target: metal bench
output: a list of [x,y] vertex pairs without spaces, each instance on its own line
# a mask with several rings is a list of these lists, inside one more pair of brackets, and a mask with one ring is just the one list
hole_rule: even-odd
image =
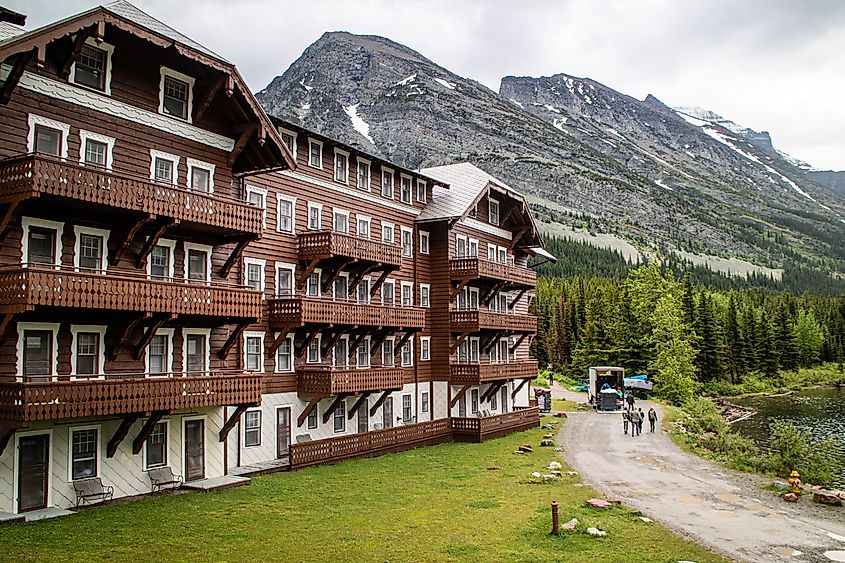
[[148,474],[151,484],[152,493],[161,492],[163,487],[170,487],[176,489],[180,488],[183,483],[183,479],[181,475],[176,475],[169,466],[164,466],[164,467],[149,469]]
[[96,478],[88,478],[74,481],[73,484],[76,495],[76,507],[83,505],[87,501],[98,501],[112,500],[114,489],[112,486],[104,486],[100,477]]

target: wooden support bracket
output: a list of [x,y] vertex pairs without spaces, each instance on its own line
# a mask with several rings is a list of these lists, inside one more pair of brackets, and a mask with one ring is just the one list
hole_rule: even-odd
[[168,229],[178,224],[178,221],[174,219],[169,219],[162,222],[156,230],[150,235],[136,258],[136,267],[141,268],[146,262],[147,258],[158,243],[161,238]]
[[509,247],[512,251],[516,246],[516,245],[524,236],[531,228],[530,226],[522,226],[513,237]]
[[11,98],[13,92],[23,74],[25,69],[34,56],[39,60],[39,48],[36,47],[31,50],[26,52],[20,53],[15,56],[15,61],[7,77],[0,90],[0,104],[4,105],[8,103]]
[[371,356],[375,355],[378,351],[382,344],[390,333],[390,330],[381,330],[371,341],[370,352]]
[[482,344],[481,349],[482,354],[489,354],[490,350],[499,342],[499,340],[505,336],[505,332],[497,332],[493,334]]
[[146,224],[153,220],[154,216],[146,214],[127,229],[123,234],[122,239],[119,239],[114,246],[114,250],[110,253],[109,262],[110,266],[117,266],[128,251],[138,231]]
[[516,296],[508,305],[509,310],[512,310],[527,291],[527,289],[521,289]]
[[348,358],[351,359],[356,355],[358,346],[363,342],[365,338],[371,334],[372,330],[370,329],[366,329],[361,331],[358,335],[356,335],[350,343],[349,350]]
[[348,412],[348,420],[351,420],[353,416],[357,413],[359,408],[363,405],[369,396],[373,392],[363,392],[360,397],[353,405]]
[[394,345],[394,357],[401,351],[401,349],[409,340],[413,335],[415,331],[407,330],[403,335],[398,342]]
[[339,276],[344,267],[352,263],[353,259],[344,259],[339,261],[335,268],[323,273],[322,292],[327,292],[329,288]]
[[450,407],[450,411],[466,393],[472,386],[470,385],[464,385],[459,392],[454,396],[450,402],[449,409]]
[[343,334],[343,329],[338,329],[325,341],[327,342],[322,342],[321,357],[325,357],[328,352],[337,342]]
[[370,292],[370,297],[375,297],[382,286],[392,271],[392,269],[385,269],[379,276],[373,285],[371,285]]
[[482,403],[491,399],[499,390],[503,386],[505,382],[495,382],[490,385],[485,393],[481,396],[480,402]]
[[14,313],[5,313],[0,316],[0,344],[5,340],[6,336],[6,332],[10,323],[14,317]]
[[452,289],[450,296],[451,299],[455,299],[455,298],[464,288],[471,280],[471,278],[463,278],[456,287]]
[[306,407],[299,416],[297,420],[297,427],[301,427],[305,421],[311,413],[317,406],[321,399],[321,396],[316,398],[312,398]]
[[457,349],[466,339],[471,333],[465,332],[460,334],[456,341],[454,342],[450,348],[450,353],[454,353]]
[[3,215],[2,219],[0,219],[0,236],[4,235],[6,230],[15,216],[18,208],[22,202],[22,200],[18,199],[9,203],[6,208]]
[[302,289],[305,285],[308,279],[320,263],[321,259],[311,259],[305,269],[302,272],[297,280],[297,289]]
[[365,276],[374,270],[378,266],[367,266],[354,275],[349,283],[348,288],[348,293],[352,295]]
[[391,395],[392,391],[385,391],[373,405],[370,409],[370,416],[374,416],[379,407],[381,407],[388,397]]
[[137,362],[141,359],[145,350],[151,341],[157,330],[166,322],[175,318],[175,315],[169,314],[159,315],[153,317],[153,321],[144,333],[135,350],[134,358]]
[[202,119],[202,118],[210,106],[217,94],[223,87],[225,85],[228,74],[221,76],[208,88],[205,93],[195,104],[194,116],[193,121],[195,123]]
[[511,394],[511,399],[513,400],[521,389],[528,383],[533,380],[529,378],[527,378],[522,380],[519,384],[513,391]]
[[245,330],[252,321],[248,321],[239,323],[219,351],[217,355],[219,359],[224,360],[226,359],[230,351],[239,339]]
[[516,350],[529,335],[527,333],[520,335],[520,336],[517,340],[509,349],[509,354],[513,354]]
[[[138,323],[150,316],[149,312],[144,314],[138,315],[129,320],[120,330],[120,335],[112,339],[110,346],[106,350],[108,359],[112,362],[116,360],[123,345],[127,342]],[[117,323],[111,326],[118,326]]]
[[239,404],[230,416],[220,430],[218,437],[221,443],[225,441],[229,432],[235,425],[238,421],[240,417],[251,405],[247,404]]
[[221,277],[227,278],[234,264],[238,262],[246,247],[250,243],[257,239],[251,235],[239,241],[228,258],[221,268],[220,273]]
[[227,159],[227,167],[231,168],[245,147],[250,137],[258,131],[259,127],[259,123],[251,123],[246,126],[234,146]]
[[479,299],[480,307],[487,307],[492,300],[498,292],[504,288],[509,282],[499,282],[489,287]]
[[274,340],[270,346],[267,351],[267,355],[272,357],[280,346],[288,336],[292,330],[289,328],[284,328],[280,333]]
[[161,411],[153,411],[143,426],[141,430],[133,442],[133,454],[138,455],[141,451],[144,443],[151,433],[154,427],[162,418],[171,412],[167,410]]
[[306,334],[305,338],[301,344],[296,349],[296,357],[300,357],[310,345],[319,333],[319,330],[316,329]]
[[5,449],[16,431],[16,427],[12,426],[2,426],[0,429],[0,457],[4,453]]
[[77,59],[88,38],[93,36],[98,27],[97,23],[79,31],[74,40],[71,50],[66,59],[59,72],[59,76],[65,80],[69,77],[72,66]]
[[325,412],[322,419],[323,424],[326,424],[342,401],[350,394],[344,393],[338,395]]
[[126,437],[131,427],[142,415],[139,413],[131,413],[123,416],[120,424],[112,436],[107,445],[107,458],[113,458],[119,445]]

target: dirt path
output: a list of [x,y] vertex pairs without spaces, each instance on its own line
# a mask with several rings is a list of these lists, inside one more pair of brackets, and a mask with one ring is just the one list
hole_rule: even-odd
[[[566,460],[589,483],[607,495],[641,511],[667,527],[734,559],[744,561],[845,561],[831,558],[833,551],[845,552],[845,510],[830,508],[830,521],[802,513],[801,506],[788,505],[759,487],[760,479],[734,472],[681,451],[661,429],[651,435],[646,421],[643,435],[636,437],[623,434],[621,414],[600,414],[590,411],[571,413],[559,436]],[[554,389],[554,396],[584,402],[584,395]],[[639,401],[637,405],[647,412],[652,403]],[[800,502],[809,503],[810,499],[805,497]],[[662,419],[659,405],[655,405]]]

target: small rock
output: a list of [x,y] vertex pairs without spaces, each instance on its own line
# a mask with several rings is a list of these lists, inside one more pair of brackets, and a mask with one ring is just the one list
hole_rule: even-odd
[[649,518],[644,516],[640,516],[639,518],[642,522],[647,523],[652,523],[653,521],[653,520]]
[[782,481],[779,481],[775,480],[777,481],[773,481],[772,485],[775,489],[780,490],[788,490],[792,487],[786,482]]
[[555,443],[550,439],[545,439],[541,441],[540,446],[543,447],[551,447],[555,446]]
[[549,480],[554,479],[558,476],[551,474],[546,474],[542,475],[542,477],[544,480]]
[[568,476],[577,476],[579,475],[578,472],[574,471],[567,471],[566,474]]
[[524,453],[530,453],[534,451],[532,446],[528,445],[523,445],[518,448],[518,449]]
[[784,494],[783,498],[785,501],[793,503],[797,502],[799,497],[795,494],[793,493],[789,493],[785,495]]
[[513,453],[513,454],[518,455],[525,455],[525,452],[524,452],[520,450],[515,450]]
[[561,463],[560,463],[556,461],[553,461],[549,463],[548,469],[553,470],[560,470],[562,467]]
[[531,476],[534,478],[539,478],[541,477],[541,473],[536,471],[531,474]]
[[832,506],[842,506],[843,503],[841,498],[837,495],[829,491],[820,491],[813,492],[813,501],[820,504],[824,504]]
[[607,532],[594,527],[591,527],[587,529],[587,531],[590,535],[598,537],[602,537],[607,535]]
[[545,439],[553,439],[553,435],[551,434],[546,434],[542,437]]
[[563,448],[561,447],[556,447],[554,451],[558,452],[562,452],[563,450]]
[[606,509],[611,507],[611,503],[605,500],[601,499],[592,498],[586,501],[586,503],[589,506],[600,509]]
[[572,519],[565,523],[561,526],[561,529],[569,531],[575,530],[579,522],[576,518],[572,518]]

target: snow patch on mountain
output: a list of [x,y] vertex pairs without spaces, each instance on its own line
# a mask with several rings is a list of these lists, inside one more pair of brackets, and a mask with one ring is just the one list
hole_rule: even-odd
[[456,84],[448,81],[442,78],[434,78],[435,82],[439,83],[441,85],[450,90],[455,90],[456,86]]
[[344,111],[349,117],[355,130],[359,133],[375,146],[375,142],[369,134],[370,128],[369,124],[366,122],[358,115],[357,110],[360,104],[354,104],[343,108]]

